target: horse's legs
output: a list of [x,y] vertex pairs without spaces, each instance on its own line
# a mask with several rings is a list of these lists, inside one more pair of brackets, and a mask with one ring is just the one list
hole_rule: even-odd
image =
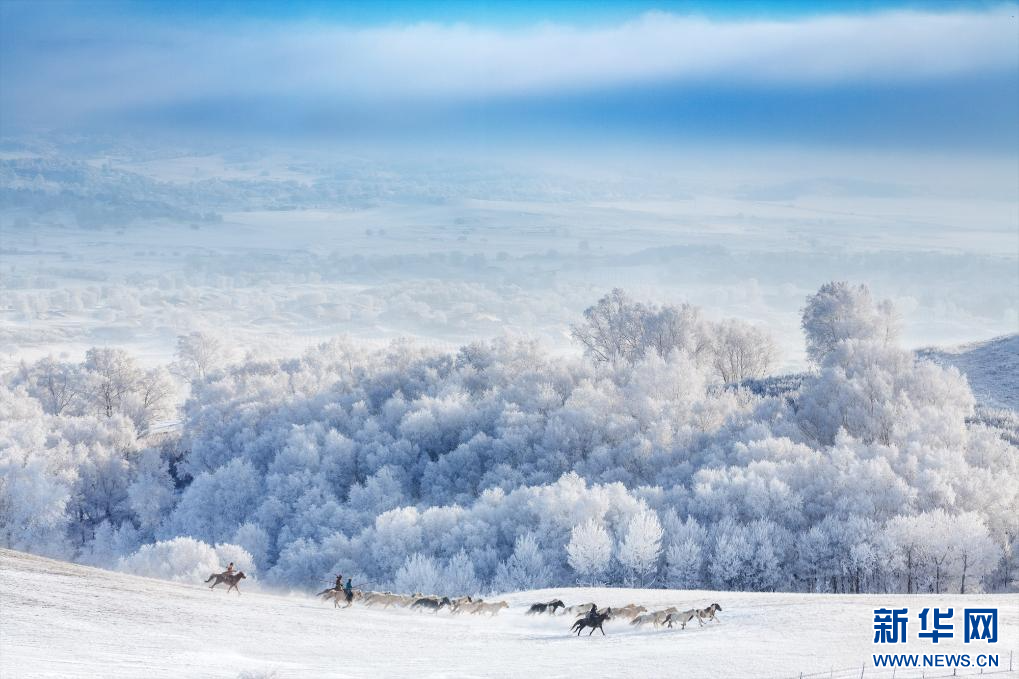
[[599,625],[598,628],[605,637],[605,634],[602,625]]

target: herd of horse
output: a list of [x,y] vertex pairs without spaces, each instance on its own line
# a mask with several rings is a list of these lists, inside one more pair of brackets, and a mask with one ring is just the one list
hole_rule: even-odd
[[453,614],[467,614],[495,616],[502,608],[508,608],[508,603],[504,601],[489,602],[478,598],[467,596],[452,598],[444,596],[416,594],[408,595],[385,592],[366,591],[354,589],[352,598],[348,602],[343,591],[330,588],[316,594],[324,601],[333,601],[335,607],[347,608],[355,601],[367,607],[380,606],[384,609],[396,607],[427,611],[435,613],[444,608],[448,609]]
[[632,603],[625,606],[600,608],[595,603],[590,603],[568,606],[560,599],[554,599],[550,601],[532,604],[527,610],[526,615],[549,614],[554,616],[560,607],[565,615],[576,618],[570,631],[579,634],[586,628],[590,628],[589,637],[596,629],[604,634],[603,623],[612,618],[628,620],[631,625],[639,628],[651,624],[657,629],[664,626],[672,629],[676,624],[683,630],[691,620],[696,619],[701,626],[710,621],[720,622],[716,614],[722,611],[720,604],[714,603],[703,609],[688,609],[681,612],[676,606],[649,612],[646,607]]
[[[545,602],[537,602],[528,607],[525,615],[559,615],[575,618],[569,632],[579,635],[585,629],[590,629],[589,636],[597,630],[605,634],[603,626],[606,621],[612,619],[628,620],[630,625],[639,628],[650,625],[657,629],[663,627],[684,629],[694,618],[701,626],[712,621],[719,622],[717,614],[723,610],[719,604],[713,603],[705,608],[681,610],[675,606],[650,612],[645,606],[630,603],[624,606],[600,608],[593,602],[568,606],[559,598]],[[348,608],[356,601],[367,607],[380,606],[384,609],[395,607],[436,613],[445,608],[455,615],[465,614],[494,616],[510,605],[504,601],[486,601],[472,596],[449,597],[417,593],[410,595],[354,589],[349,599],[342,588],[329,588],[315,595],[325,601],[332,601],[335,607]],[[246,577],[243,571],[235,574],[213,573],[204,583],[212,582],[210,589],[224,583],[228,585],[227,593],[234,589],[240,594],[238,582]]]

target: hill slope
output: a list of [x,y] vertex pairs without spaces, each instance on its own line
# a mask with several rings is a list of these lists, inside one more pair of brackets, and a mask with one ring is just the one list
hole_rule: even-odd
[[[241,675],[287,677],[504,677],[629,676],[736,677],[792,676],[837,668],[855,668],[830,676],[858,676],[861,663],[870,664],[873,607],[893,605],[909,606],[912,617],[924,606],[999,606],[999,652],[1007,666],[1009,649],[1019,648],[1019,595],[971,596],[849,596],[578,589],[518,593],[505,598],[513,605],[496,619],[367,609],[336,610],[308,597],[257,593],[249,585],[241,597],[201,587],[141,578],[0,550],[0,677],[237,677]],[[556,595],[573,604],[593,600],[610,605],[633,601],[658,606],[721,603],[721,622],[683,630],[637,631],[619,620],[607,626],[607,637],[579,638],[568,636],[569,619],[524,616],[524,604]],[[898,651],[951,653],[964,650],[960,639],[935,646],[913,642]],[[914,676],[900,669],[897,678]],[[885,675],[868,669],[867,677]]]
[[978,402],[986,406],[1019,410],[1019,334],[1001,336],[987,341],[971,343],[949,348],[928,348],[917,351],[918,355],[931,359],[943,365],[954,366],[966,375]]

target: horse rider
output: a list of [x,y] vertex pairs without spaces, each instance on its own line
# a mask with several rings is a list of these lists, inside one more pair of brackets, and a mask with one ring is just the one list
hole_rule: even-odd
[[346,584],[343,588],[344,593],[347,604],[351,604],[353,597],[352,583],[350,578],[348,578]]
[[593,623],[595,621],[595,617],[598,611],[596,604],[592,604],[591,608],[585,617],[585,621],[586,620]]
[[227,567],[223,574],[223,575],[227,576],[231,576],[233,575],[235,571],[234,562],[230,562]]
[[344,588],[343,578],[342,574],[337,574],[335,581],[334,590],[338,592]]

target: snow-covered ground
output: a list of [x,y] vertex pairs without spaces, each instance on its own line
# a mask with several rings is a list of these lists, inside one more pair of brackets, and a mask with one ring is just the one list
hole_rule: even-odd
[[1012,334],[981,342],[976,342],[943,349],[933,348],[922,350],[920,354],[941,364],[955,366],[965,374],[978,401],[992,407],[1007,408],[1019,411],[1019,382],[1016,378],[1019,373],[1019,334]]
[[[306,596],[260,593],[248,582],[241,597],[194,586],[124,575],[0,549],[0,675],[6,679],[37,677],[541,677],[795,677],[812,673],[836,677],[892,677],[872,667],[871,653],[891,650],[871,645],[873,608],[885,606],[909,607],[911,628],[916,626],[915,616],[923,607],[991,606],[999,609],[999,642],[992,648],[976,642],[966,649],[959,636],[936,645],[918,641],[912,628],[908,645],[893,650],[920,653],[997,652],[1007,670],[1010,651],[1019,651],[1019,595],[826,595],[607,589],[565,589],[516,593],[504,597],[512,606],[493,619],[354,607],[341,611]],[[593,601],[605,606],[634,602],[653,607],[722,605],[721,622],[682,630],[636,630],[619,620],[608,624],[606,636],[576,638],[568,635],[568,617],[525,617],[525,604],[556,596],[571,604]],[[926,669],[926,677],[951,675],[951,669]],[[897,671],[896,678],[921,676],[920,671]],[[958,671],[960,677],[979,673],[976,667]],[[1019,672],[1004,672],[994,676],[1017,676]]]

